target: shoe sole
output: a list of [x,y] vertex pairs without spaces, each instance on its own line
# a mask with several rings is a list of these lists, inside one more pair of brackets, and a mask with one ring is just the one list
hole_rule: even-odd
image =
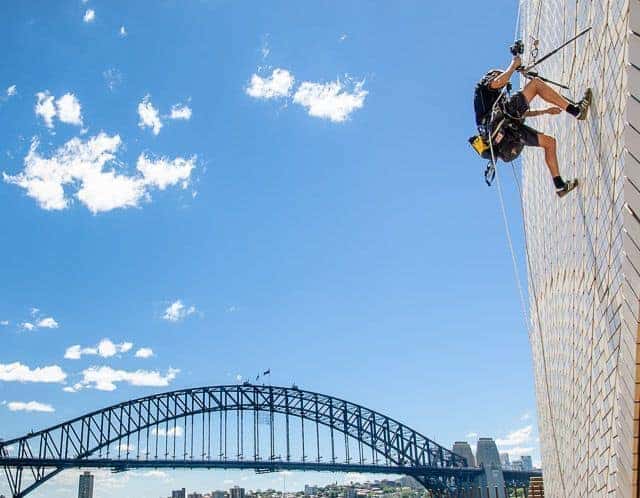
[[572,191],[576,189],[579,185],[579,184],[578,180],[575,180],[575,184],[569,189],[567,190],[557,191],[556,193],[560,199],[561,198],[562,198]]
[[592,91],[589,87],[585,93],[584,99],[587,103],[587,104],[583,111],[581,111],[577,118],[579,120],[586,120],[591,103],[592,99]]

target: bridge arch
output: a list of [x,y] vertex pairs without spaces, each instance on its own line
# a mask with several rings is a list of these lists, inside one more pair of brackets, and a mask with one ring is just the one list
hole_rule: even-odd
[[456,480],[472,478],[478,470],[468,468],[465,459],[396,420],[363,406],[338,398],[302,389],[245,383],[241,385],[221,385],[178,390],[146,396],[107,407],[40,431],[0,443],[0,465],[4,470],[12,495],[16,498],[24,496],[66,468],[79,467],[104,467],[120,470],[143,467],[250,468],[259,471],[272,471],[286,469],[379,472],[411,475],[428,488],[439,489]]

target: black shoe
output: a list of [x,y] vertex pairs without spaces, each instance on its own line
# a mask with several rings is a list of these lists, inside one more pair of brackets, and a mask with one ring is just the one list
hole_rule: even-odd
[[587,116],[591,103],[592,99],[592,91],[589,87],[585,92],[585,93],[581,101],[577,104],[579,109],[579,113],[577,116],[577,120],[585,120]]
[[578,179],[574,179],[565,183],[564,187],[557,189],[556,190],[556,194],[561,198],[563,197],[578,186]]

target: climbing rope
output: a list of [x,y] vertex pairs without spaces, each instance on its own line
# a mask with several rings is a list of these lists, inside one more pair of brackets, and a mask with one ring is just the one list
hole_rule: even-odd
[[[531,276],[529,280],[534,304],[534,308],[537,321],[535,328],[538,332],[544,377],[545,391],[549,410],[551,430],[553,439],[557,465],[564,497],[567,497],[564,475],[559,449],[555,418],[551,401],[550,385],[546,351],[545,340],[540,327],[541,319],[538,296],[532,269],[524,207],[523,195],[516,177],[516,184],[520,201],[523,227],[525,252],[528,271]],[[505,206],[493,145],[492,137],[490,135],[489,142],[491,160],[495,168],[500,203],[509,249],[511,254],[515,278],[519,291],[525,324],[527,330],[529,325],[529,318],[527,313],[518,265]],[[492,107],[490,123],[493,122],[497,105],[504,95],[505,87]],[[516,38],[519,31],[519,23],[522,4],[519,1],[516,25]],[[539,24],[541,0],[538,6],[537,24]]]

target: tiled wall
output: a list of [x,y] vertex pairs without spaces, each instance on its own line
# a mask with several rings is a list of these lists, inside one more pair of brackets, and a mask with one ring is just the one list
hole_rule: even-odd
[[[635,121],[640,131],[640,102],[628,97],[637,87],[640,98],[640,72],[627,64],[635,48],[640,69],[640,38],[628,31],[635,26],[640,34],[640,0],[521,0],[521,35],[528,47],[532,35],[540,40],[540,56],[590,25],[592,31],[538,67],[543,76],[571,85],[566,95],[577,101],[586,87],[593,88],[594,100],[588,121],[578,121],[566,114],[532,119],[527,123],[557,138],[561,172],[565,178],[579,177],[580,188],[563,199],[557,198],[540,149],[527,149],[523,155],[523,194],[531,269],[529,280],[531,316],[530,335],[533,353],[546,495],[553,498],[618,496],[635,497],[637,440],[636,351],[640,283],[640,225],[631,212],[640,213],[640,175],[640,163],[630,155],[634,148],[640,161],[640,136],[631,127]],[[544,102],[534,102],[532,108],[545,106]]]

